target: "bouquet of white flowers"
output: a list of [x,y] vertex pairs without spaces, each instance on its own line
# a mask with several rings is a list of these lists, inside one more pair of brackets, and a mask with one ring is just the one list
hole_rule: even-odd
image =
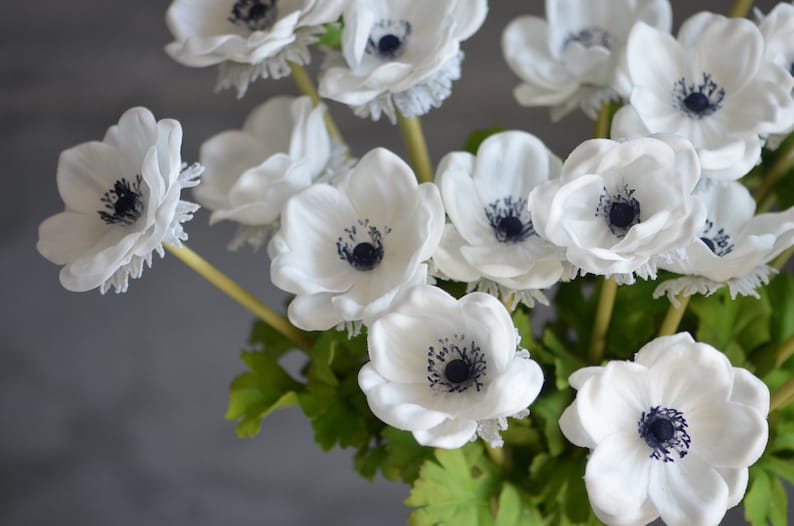
[[[558,157],[534,134],[521,130],[474,130],[463,150],[446,153],[433,170],[419,117],[444,103],[463,70],[461,44],[478,30],[487,16],[488,0],[173,0],[166,17],[174,39],[165,51],[184,66],[219,68],[218,88],[234,87],[241,98],[256,79],[292,76],[304,95],[275,97],[254,108],[239,129],[223,131],[203,142],[197,164],[182,162],[182,125],[140,107],[127,110],[101,141],[80,144],[61,153],[56,176],[65,210],[40,224],[38,251],[61,268],[61,284],[71,291],[125,291],[157,254],[172,253],[258,317],[242,359],[248,369],[231,382],[228,412],[241,438],[257,436],[263,418],[280,407],[299,406],[311,423],[321,448],[354,448],[357,472],[410,483],[411,525],[646,524],[660,517],[668,525],[718,525],[728,509],[742,503],[752,525],[787,524],[784,481],[794,484],[794,277],[784,270],[794,245],[794,5],[786,3],[746,20],[752,2],[738,1],[729,16],[704,12],[687,19],[673,37],[670,0],[546,0],[546,18],[522,15],[503,29],[502,49],[507,64],[520,80],[514,95],[521,106],[549,106],[555,120],[578,108],[596,121],[595,137]],[[232,221],[239,226],[229,249],[268,250],[271,282],[292,296],[285,316],[260,301],[185,246],[184,228],[200,205],[211,211],[210,222]],[[383,147],[355,156],[322,102],[322,98],[345,104],[358,116],[400,125],[410,162]],[[299,379],[286,372],[282,357],[297,349],[304,361]],[[316,86],[305,69],[315,46],[324,56]],[[184,188],[193,188],[194,203],[181,199]]]

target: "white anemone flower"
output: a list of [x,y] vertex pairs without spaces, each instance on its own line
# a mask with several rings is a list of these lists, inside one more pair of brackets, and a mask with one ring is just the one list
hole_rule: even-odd
[[502,52],[509,66],[522,82],[513,93],[522,106],[552,106],[552,119],[558,120],[579,106],[590,118],[595,118],[603,101],[620,98],[611,86],[617,57],[624,46],[632,26],[640,20],[662,31],[670,31],[672,23],[670,0],[546,0],[546,20],[533,16],[522,16],[515,19],[506,27],[502,37]]
[[612,138],[620,138],[644,136],[653,133],[673,133],[688,138],[698,151],[704,177],[725,180],[735,180],[747,174],[760,159],[763,136],[784,131],[794,123],[794,101],[790,95],[794,82],[788,71],[764,59],[764,39],[758,28],[751,21],[707,13],[699,13],[682,24],[677,40],[670,35],[642,23],[636,25],[629,35],[619,85],[631,104],[618,111],[613,121]]
[[584,478],[590,502],[596,515],[609,526],[646,524],[659,517],[669,526],[715,526],[720,523],[727,509],[737,505],[743,497],[748,483],[748,467],[757,461],[763,452],[768,438],[767,416],[770,402],[769,390],[764,383],[745,369],[733,367],[724,354],[709,345],[695,342],[687,332],[657,338],[638,351],[633,362],[610,362],[604,367],[587,367],[572,374],[568,381],[578,391],[574,402],[562,414],[559,424],[564,435],[574,444],[591,450]]
[[328,133],[324,120],[326,109],[324,105],[314,107],[309,97],[275,97],[251,111],[241,130],[224,131],[206,141],[201,147],[200,161],[207,169],[201,183],[194,191],[197,201],[211,210],[210,225],[227,219],[240,224],[240,229],[229,247],[234,249],[247,242],[257,250],[272,232],[277,230],[281,211],[288,198],[320,180],[328,180],[340,174],[346,167],[345,148],[334,142]]
[[565,248],[568,261],[585,273],[612,276],[621,283],[633,283],[635,275],[644,279],[655,278],[657,260],[669,257],[670,253],[687,245],[700,231],[705,220],[705,208],[700,199],[691,195],[701,177],[697,156],[690,142],[670,134],[628,140],[622,143],[605,139],[595,139],[584,142],[572,152],[563,164],[561,176],[534,189],[530,195],[529,204],[535,229],[544,238],[556,245]]
[[378,148],[365,155],[337,186],[320,183],[312,186],[288,200],[283,210],[281,228],[269,244],[272,282],[281,289],[297,295],[288,308],[288,316],[293,325],[306,330],[323,330],[369,320],[386,310],[401,289],[425,280],[426,268],[423,262],[430,258],[438,245],[444,225],[444,209],[438,189],[433,183],[418,184],[410,167],[388,150]]
[[659,267],[685,276],[663,282],[654,293],[655,298],[667,294],[671,301],[677,304],[677,295],[711,294],[726,285],[734,299],[738,294],[759,297],[756,288],[769,282],[769,276],[776,271],[766,264],[794,244],[794,207],[782,212],[755,215],[756,202],[742,183],[733,183],[701,185],[697,193],[706,202],[707,218],[699,234],[678,257],[660,264]]
[[452,82],[460,77],[460,65],[464,54],[460,50],[460,42],[467,39],[479,29],[487,14],[487,0],[350,0],[345,10],[342,43],[343,57],[331,57],[320,79],[319,93],[323,96],[352,106],[357,115],[378,120],[384,113],[395,123],[397,110],[406,117],[419,116],[440,105],[451,93]]
[[318,41],[318,35],[325,31],[324,24],[335,23],[341,14],[345,0],[174,0],[167,11],[166,22],[175,40],[166,46],[166,52],[175,60],[184,65],[194,67],[220,66],[217,89],[236,87],[239,97],[244,96],[249,84],[258,78],[280,78],[290,74],[289,62],[304,65],[310,62],[309,46]]
[[476,292],[457,300],[437,287],[421,286],[410,289],[388,312],[369,327],[368,348],[370,360],[359,372],[359,384],[374,415],[393,427],[412,432],[419,444],[450,449],[460,447],[479,436],[495,447],[503,445],[498,431],[507,429],[507,417],[521,418],[528,414],[527,408],[539,394],[543,381],[542,371],[525,350],[517,350],[517,332],[505,307],[493,296]]
[[[756,9],[756,15],[759,20],[759,29],[764,37],[765,45],[765,59],[774,63],[794,75],[794,40],[792,36],[794,32],[794,5],[787,3],[778,3],[765,17]],[[780,134],[771,135],[768,139],[766,146],[776,148],[787,133],[794,131],[794,124]]]
[[65,211],[47,219],[40,225],[37,249],[45,258],[62,267],[59,280],[66,289],[80,292],[98,288],[103,294],[112,287],[118,292],[126,292],[129,278],[140,278],[145,265],[152,266],[152,251],[164,256],[164,242],[178,247],[188,237],[180,224],[191,219],[198,205],[180,200],[181,189],[196,185],[203,168],[197,164],[186,169],[181,159],[182,128],[178,121],[167,119],[157,121],[148,109],[137,107],[124,112],[117,124],[109,128],[102,142],[94,141],[81,144],[62,152],[58,162],[57,177],[58,190],[65,205]]
[[441,276],[470,284],[470,288],[513,298],[513,307],[520,301],[532,307],[535,300],[548,304],[541,290],[550,287],[560,280],[566,268],[564,251],[541,238],[534,229],[531,212],[528,206],[528,196],[533,188],[559,176],[562,163],[538,138],[525,132],[509,131],[490,136],[480,145],[476,157],[466,152],[452,152],[442,159],[438,169],[436,181],[440,188],[451,224],[446,225],[440,246],[433,259]]

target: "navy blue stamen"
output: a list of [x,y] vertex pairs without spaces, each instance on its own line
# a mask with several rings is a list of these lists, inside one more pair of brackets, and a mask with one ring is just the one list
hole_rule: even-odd
[[573,32],[569,34],[563,43],[563,49],[573,42],[577,42],[588,48],[596,46],[600,46],[608,49],[612,49],[613,39],[609,32],[597,26],[593,26],[584,28],[577,32]]
[[488,205],[485,209],[486,216],[498,241],[505,243],[518,243],[533,235],[537,235],[532,222],[526,199],[507,196]]
[[412,30],[412,26],[410,22],[404,20],[398,21],[386,20],[382,20],[373,25],[373,28],[367,41],[367,45],[365,50],[367,54],[374,55],[383,60],[392,60],[396,58],[405,51],[405,44]]
[[275,22],[278,16],[278,11],[277,0],[238,0],[234,5],[228,20],[234,24],[246,27],[252,31],[260,31],[269,29]]
[[622,191],[616,194],[610,194],[606,187],[603,189],[604,193],[600,196],[598,206],[595,213],[595,217],[603,216],[611,233],[619,238],[623,238],[633,226],[641,222],[640,215],[641,210],[639,201],[633,197],[635,190],[624,185]]
[[674,462],[673,452],[677,454],[679,459],[685,457],[692,442],[687,430],[688,424],[681,411],[675,409],[658,406],[653,406],[647,413],[643,411],[638,424],[638,433],[652,450],[650,458],[667,462]]
[[707,220],[703,231],[700,236],[700,240],[716,255],[720,257],[724,256],[732,252],[735,245],[730,242],[730,235],[725,232],[724,228],[720,228],[715,231],[714,224],[712,220]]
[[698,84],[692,83],[687,84],[686,79],[683,77],[674,84],[673,93],[673,106],[686,114],[692,118],[699,119],[711,115],[720,109],[725,95],[725,90],[712,80],[711,75],[704,72],[702,82]]
[[101,210],[97,212],[101,219],[107,224],[128,226],[133,224],[142,216],[144,209],[143,196],[140,188],[142,180],[142,176],[139,173],[132,184],[125,177],[115,182],[113,188],[104,193],[100,201],[104,204],[105,210]]
[[428,354],[427,379],[431,388],[449,393],[456,392],[461,393],[474,386],[478,393],[484,385],[481,380],[486,374],[486,363],[484,354],[474,341],[470,341],[468,346],[463,343],[467,341],[464,335],[455,335],[451,338],[438,339],[438,345],[430,346]]
[[[369,224],[369,219],[365,219],[345,229],[345,237],[340,236],[336,243],[338,256],[349,263],[355,270],[366,271],[372,270],[378,266],[384,257],[383,235],[391,232],[390,227],[385,227],[383,233],[376,227]],[[365,236],[364,240],[359,240],[359,235]]]

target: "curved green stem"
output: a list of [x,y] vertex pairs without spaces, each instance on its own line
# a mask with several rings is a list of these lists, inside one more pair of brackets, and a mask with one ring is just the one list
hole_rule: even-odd
[[193,270],[231,298],[300,347],[305,350],[311,349],[312,342],[308,335],[295,327],[285,318],[257,299],[243,288],[186,246],[178,247],[164,243],[165,248]]
[[407,118],[398,112],[398,123],[408,154],[410,162],[420,183],[433,182],[433,170],[420,119],[416,117]]
[[786,383],[771,394],[770,405],[770,412],[783,407],[794,400],[794,377],[785,382]]
[[611,278],[605,278],[603,282],[591,335],[590,344],[588,352],[588,361],[593,364],[600,364],[603,359],[603,355],[606,342],[606,337],[611,319],[617,291],[617,284],[615,280]]
[[778,256],[771,264],[772,267],[779,271],[783,269],[788,262],[791,257],[794,256],[794,247],[791,247],[785,251]]
[[[311,78],[303,66],[292,62],[288,62],[291,71],[293,80],[301,93],[310,97],[315,107],[322,102]],[[340,132],[329,112],[327,110],[324,117],[327,130],[331,136],[339,141],[340,143],[345,144]]]
[[753,0],[737,0],[729,12],[729,17],[741,18],[745,17],[749,11],[753,4]]
[[677,299],[679,302],[678,307],[671,303],[662,324],[658,335],[659,337],[671,335],[676,333],[690,301],[690,296],[685,296]]
[[611,125],[612,113],[611,103],[608,101],[604,101],[601,105],[595,125],[593,134],[594,138],[609,138]]
[[788,172],[794,165],[794,134],[790,134],[775,152],[775,160],[766,172],[760,186],[755,191],[755,199],[761,212],[769,208],[768,198],[777,184]]
[[794,334],[792,334],[787,340],[783,342],[777,352],[776,357],[776,366],[779,367],[789,359],[794,353]]

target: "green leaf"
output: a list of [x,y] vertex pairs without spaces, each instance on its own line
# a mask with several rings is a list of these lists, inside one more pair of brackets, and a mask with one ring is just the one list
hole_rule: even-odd
[[437,525],[460,526],[493,526],[494,518],[491,512],[491,501],[497,494],[500,484],[495,467],[485,456],[482,444],[474,443],[455,450],[435,450],[436,461],[430,460],[425,462],[405,504],[415,509],[410,515],[408,521],[413,526],[433,526]]
[[594,281],[592,277],[584,276],[570,282],[560,284],[555,300],[559,320],[555,325],[555,331],[560,340],[567,343],[567,339],[572,330],[576,337],[575,343],[576,355],[585,356],[588,348],[597,302],[598,294],[594,292]]
[[547,329],[543,335],[543,344],[553,357],[553,361],[555,368],[555,385],[557,390],[565,390],[569,388],[568,377],[575,371],[585,366],[584,361],[567,350],[565,346],[556,336],[551,330]]
[[403,431],[390,427],[385,427],[380,436],[386,441],[384,448],[386,455],[382,463],[382,470],[386,478],[390,480],[399,480],[411,484],[418,478],[421,467],[425,461],[433,457],[433,449],[428,447],[419,445],[410,432]]
[[337,23],[329,23],[324,25],[325,32],[320,35],[319,38],[318,45],[333,49],[340,49],[341,47],[342,26]]
[[546,523],[538,511],[527,502],[519,489],[515,486],[506,482],[502,488],[498,502],[498,511],[495,519],[494,526],[518,526],[531,525],[536,526]]
[[784,341],[794,333],[794,275],[787,273],[781,273],[774,278],[766,288],[772,312],[771,314],[770,327],[771,339],[776,345]]
[[572,524],[581,524],[589,522],[593,516],[589,502],[584,480],[584,476],[586,465],[586,458],[583,454],[581,457],[572,459],[567,465],[567,481],[564,492],[562,494],[562,505],[565,516]]
[[475,156],[481,144],[489,137],[495,134],[505,131],[504,128],[497,126],[493,126],[489,128],[476,130],[471,133],[467,139],[464,148],[464,150]]
[[564,390],[560,391],[554,390],[543,393],[532,406],[531,414],[538,416],[541,421],[541,426],[548,445],[548,450],[552,456],[557,456],[564,452],[569,446],[568,442],[561,433],[558,423],[560,417],[565,408],[570,404],[573,398],[573,393],[569,390]]
[[249,336],[248,343],[251,348],[265,352],[274,358],[278,358],[290,350],[295,349],[295,345],[292,341],[263,321],[257,319],[253,324]]
[[761,461],[761,466],[769,472],[788,481],[790,484],[794,484],[794,465],[791,461],[785,460],[775,456],[768,455]]
[[785,487],[779,478],[773,477],[771,480],[771,500],[769,510],[769,518],[772,526],[787,526],[788,504],[788,499]]
[[663,318],[669,307],[669,302],[666,298],[654,299],[652,295],[659,282],[639,280],[633,284],[618,286],[610,329],[607,334],[606,355],[613,358],[631,359],[637,351],[646,343],[656,337]]
[[769,513],[771,496],[772,491],[770,478],[765,471],[758,467],[755,467],[750,469],[750,478],[749,489],[744,497],[745,517],[753,526],[766,526]]

